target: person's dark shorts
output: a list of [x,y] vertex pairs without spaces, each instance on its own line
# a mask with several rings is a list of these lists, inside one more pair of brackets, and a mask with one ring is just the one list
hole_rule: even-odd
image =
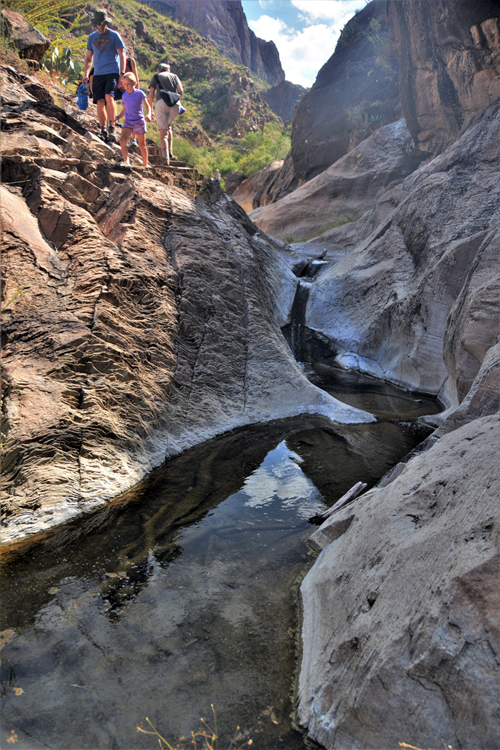
[[114,98],[115,90],[117,86],[119,76],[118,72],[113,74],[94,75],[92,84],[93,100],[94,103],[104,99],[107,94]]

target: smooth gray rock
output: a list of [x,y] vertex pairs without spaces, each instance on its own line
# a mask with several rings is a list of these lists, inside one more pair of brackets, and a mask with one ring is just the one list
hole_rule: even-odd
[[411,137],[404,122],[401,120],[382,127],[316,177],[310,180],[276,202],[257,208],[249,214],[259,228],[275,237],[290,239],[295,242],[304,241],[312,237],[322,235],[335,226],[356,221],[376,203],[378,193],[395,181],[400,180],[412,172],[420,162],[410,149]]
[[468,391],[486,353],[500,332],[498,229],[500,222],[500,185],[497,178],[500,165],[500,106],[496,104],[454,144],[429,163],[421,167],[400,184],[380,195],[377,205],[357,223],[354,250],[325,270],[312,285],[306,315],[306,325],[312,338],[319,335],[328,339],[335,363],[366,372],[409,388],[439,395],[447,407],[456,408]]
[[435,748],[442,744],[463,750],[492,749],[500,746],[500,718],[497,701],[500,678],[500,633],[497,620],[500,603],[500,516],[498,498],[500,491],[500,464],[497,457],[500,440],[500,419],[498,414],[473,421],[441,438],[427,452],[411,461],[396,480],[383,489],[375,489],[351,503],[337,518],[332,542],[325,548],[302,584],[303,630],[298,715],[310,736],[330,750],[399,748],[401,742],[417,748]]

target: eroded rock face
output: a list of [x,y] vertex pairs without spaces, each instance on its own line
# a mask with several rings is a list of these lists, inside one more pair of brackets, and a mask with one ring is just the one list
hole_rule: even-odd
[[292,153],[295,172],[300,179],[308,180],[321,173],[377,128],[400,118],[399,95],[397,81],[397,65],[390,48],[387,28],[385,24],[385,2],[374,0],[351,19],[344,30],[334,53],[320,71],[312,88],[300,101],[294,115],[292,125]]
[[3,540],[14,540],[87,512],[132,486],[165,457],[236,426],[303,413],[319,413],[341,422],[373,420],[370,416],[340,404],[307,381],[293,359],[279,328],[286,320],[296,282],[291,272],[284,272],[279,259],[282,248],[260,234],[240,207],[215,186],[198,200],[177,186],[192,179],[167,168],[121,172],[119,147],[106,145],[63,109],[34,100],[6,71],[10,108],[5,114],[7,130],[3,138],[3,305],[20,292],[2,314],[4,386],[3,395]]
[[500,719],[496,706],[500,645],[496,612],[499,607],[500,535],[498,446],[500,435],[500,195],[497,176],[500,165],[500,103],[475,116],[462,136],[438,156],[403,180],[381,191],[373,207],[349,228],[336,228],[294,250],[303,259],[324,255],[324,269],[312,282],[305,317],[310,352],[323,361],[364,371],[418,390],[439,394],[448,409],[433,421],[440,426],[430,438],[373,489],[333,515],[322,529],[323,551],[302,584],[303,618],[303,655],[300,675],[298,717],[313,738],[330,750],[397,747],[404,742],[413,747],[433,747],[440,743],[469,750],[498,747],[500,740]]
[[2,8],[0,22],[15,46],[19,52],[19,57],[30,59],[39,62],[42,58],[50,45],[50,40],[31,24],[19,13],[8,8]]
[[240,0],[151,0],[150,5],[160,12],[170,16],[180,23],[194,29],[209,40],[224,54],[235,62],[246,66],[273,85],[277,84],[286,77],[281,66],[278,50],[273,42],[267,42],[257,37],[249,28]]
[[279,83],[268,90],[263,92],[262,96],[267,102],[272,110],[281,117],[285,123],[291,120],[295,109],[298,103],[306,92],[306,89],[299,85],[284,80]]
[[425,454],[410,461],[399,477],[385,488],[371,490],[336,515],[337,536],[321,554],[301,586],[303,605],[303,656],[299,690],[299,719],[313,738],[330,750],[359,747],[387,749],[404,743],[417,747],[436,747],[439,742],[469,750],[500,746],[500,718],[496,709],[499,679],[500,632],[498,627],[500,550],[499,545],[500,517],[497,497],[500,490],[500,465],[498,461],[500,419],[498,414],[476,420],[442,437]]
[[[280,200],[297,188],[300,182],[294,172],[290,151],[284,160],[280,160],[273,162],[249,178],[239,179],[240,172],[232,173],[226,177],[226,190],[243,209],[248,213],[257,208]],[[231,175],[236,176],[231,179]],[[234,186],[237,179],[238,183]]]
[[[428,164],[421,167],[401,183],[381,194],[375,207],[358,222],[352,242],[355,249],[325,270],[312,285],[306,315],[306,325],[311,333],[329,341],[330,358],[343,366],[358,368],[413,389],[438,394],[448,407],[455,409],[468,392],[487,351],[496,343],[500,333],[499,254],[500,193],[497,176],[500,165],[500,107],[497,103],[454,144]],[[334,229],[329,237],[320,238],[335,245]]]
[[261,130],[267,122],[279,122],[279,117],[270,112],[263,99],[257,92],[253,80],[245,75],[241,75],[235,72],[232,77],[227,93],[227,104],[223,111],[217,111],[215,120],[210,124],[213,130],[220,130],[220,125],[224,124],[224,129],[228,134],[239,138],[249,132]]
[[500,13],[498,3],[493,0],[440,0],[430,3],[425,0],[387,0],[387,19],[399,65],[399,85],[404,116],[418,148],[434,155],[455,140],[468,116],[496,100],[500,95]]
[[251,212],[251,219],[264,231],[278,238],[288,237],[296,242],[320,235],[335,226],[355,221],[375,203],[379,191],[394,181],[406,176],[413,171],[419,162],[410,146],[411,138],[403,119],[381,128],[319,175],[299,187],[270,205],[263,205]]

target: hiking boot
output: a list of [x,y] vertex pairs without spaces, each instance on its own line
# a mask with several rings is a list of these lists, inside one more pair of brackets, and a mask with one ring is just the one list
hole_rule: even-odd
[[108,143],[112,143],[114,144],[118,142],[118,140],[114,133],[114,128],[113,126],[109,126],[109,128]]
[[100,137],[107,143],[109,138],[108,131],[106,127],[101,127],[100,133]]

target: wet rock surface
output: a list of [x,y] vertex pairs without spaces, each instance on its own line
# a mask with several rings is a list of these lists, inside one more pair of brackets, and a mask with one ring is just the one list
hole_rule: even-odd
[[[311,287],[305,320],[312,337],[317,334],[328,341],[331,360],[417,390],[439,395],[449,408],[456,408],[468,392],[488,349],[496,343],[499,332],[499,277],[498,254],[499,200],[497,174],[500,152],[497,147],[500,130],[500,108],[495,105],[451,147],[399,184],[381,194],[375,206],[353,228],[352,251],[323,271]],[[329,237],[318,238],[335,245],[334,229]]]
[[17,539],[93,509],[136,483],[166,456],[237,426],[308,412],[325,414],[337,421],[371,421],[371,417],[339,403],[309,383],[295,363],[279,329],[289,311],[282,301],[294,293],[294,274],[283,274],[279,260],[282,249],[261,235],[242,210],[215,185],[198,199],[180,188],[194,185],[182,167],[141,169],[133,156],[131,169],[123,170],[118,147],[100,141],[93,130],[81,125],[78,114],[32,98],[9,70],[2,70],[10,102],[4,109],[2,213],[4,246],[3,325],[3,434],[4,452],[3,539]]

